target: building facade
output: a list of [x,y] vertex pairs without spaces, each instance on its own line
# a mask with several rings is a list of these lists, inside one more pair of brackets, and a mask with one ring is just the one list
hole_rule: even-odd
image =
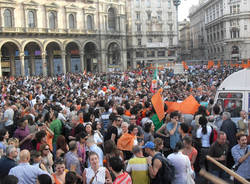
[[176,10],[172,0],[127,0],[127,33],[128,45],[127,44],[128,51],[128,62],[134,69],[139,65],[148,66],[146,65],[157,63],[165,63],[176,60],[176,46],[177,42],[176,21]]
[[186,20],[183,20],[185,21],[179,23],[179,31],[180,39],[179,37],[180,53],[180,59],[183,61],[187,61],[191,60],[191,47],[190,30],[190,22]]
[[[246,60],[250,58],[250,51],[249,53],[250,45],[250,1],[246,0],[204,0],[196,7],[190,11],[190,16],[191,37],[193,48],[193,59],[204,60],[231,61],[238,62],[236,61]],[[202,50],[198,50],[200,44]],[[198,23],[199,21],[199,26],[194,26]],[[197,57],[202,55],[204,57]]]
[[70,72],[78,73],[83,71],[104,72],[111,70],[127,70],[126,27],[126,0],[116,0],[112,1],[108,0],[0,0],[0,7],[0,75],[24,76],[35,75],[55,75]]

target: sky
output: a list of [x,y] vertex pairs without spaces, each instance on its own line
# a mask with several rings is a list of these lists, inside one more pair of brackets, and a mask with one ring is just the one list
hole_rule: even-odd
[[179,16],[178,14],[179,18],[178,16],[179,21],[183,21],[184,19],[188,17],[189,12],[189,8],[193,5],[197,5],[199,2],[199,0],[181,0],[181,3],[179,7]]

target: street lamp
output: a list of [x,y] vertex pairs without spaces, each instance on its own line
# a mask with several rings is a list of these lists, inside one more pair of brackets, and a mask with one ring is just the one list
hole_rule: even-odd
[[[176,8],[176,22],[177,36],[177,51],[178,51],[179,41],[179,31],[178,28],[179,30],[178,26],[179,28],[178,21],[178,7],[181,3],[181,0],[173,0],[174,5]],[[178,52],[177,53],[177,62],[178,60]]]

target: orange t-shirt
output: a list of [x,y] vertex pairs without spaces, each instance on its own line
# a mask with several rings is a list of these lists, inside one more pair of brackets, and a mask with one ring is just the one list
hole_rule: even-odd
[[53,150],[52,141],[54,136],[48,131],[46,129],[46,135],[47,133],[46,140],[46,141],[50,148],[50,150]]
[[130,117],[131,115],[130,111],[129,110],[125,110],[125,114],[124,112],[125,115]]

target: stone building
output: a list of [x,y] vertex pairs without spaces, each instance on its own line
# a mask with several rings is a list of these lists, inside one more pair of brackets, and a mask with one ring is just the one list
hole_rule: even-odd
[[114,1],[106,0],[0,0],[0,7],[0,75],[26,76],[33,75],[55,75],[70,72],[78,73],[83,71],[104,72],[111,70],[127,70],[126,25],[126,15],[125,8],[126,0],[118,0]]
[[127,0],[127,19],[128,27],[127,25],[128,55],[128,62],[131,66],[135,68],[139,65],[146,66],[150,64],[159,63],[165,63],[176,60],[176,46],[177,42],[176,21],[176,10],[172,0]]
[[186,61],[191,60],[191,50],[190,45],[191,47],[190,30],[190,22],[186,20],[185,20],[179,23],[179,31],[180,39],[179,37],[180,54],[180,58],[182,61]]
[[199,5],[192,9],[191,9],[189,17],[190,17],[190,23],[192,48],[192,52],[193,59],[204,60],[218,60],[231,61],[238,62],[236,61],[246,60],[250,58],[250,30],[250,0],[202,0]]

